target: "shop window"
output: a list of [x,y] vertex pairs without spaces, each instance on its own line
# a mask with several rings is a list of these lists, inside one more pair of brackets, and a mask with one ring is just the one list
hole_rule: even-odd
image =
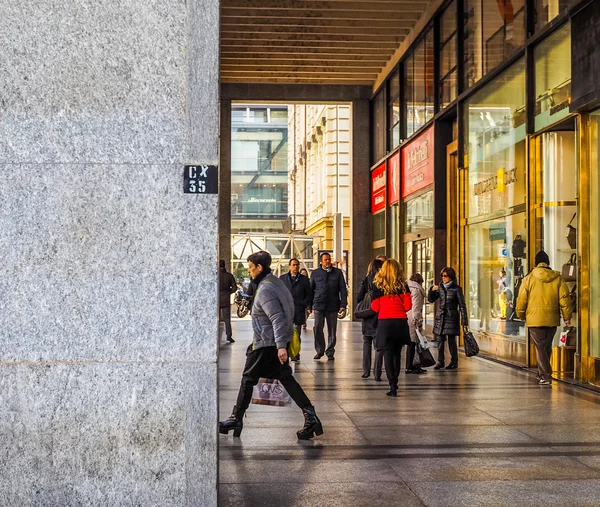
[[380,241],[385,240],[386,235],[385,234],[385,229],[386,225],[385,220],[385,212],[381,212],[375,215],[372,215],[373,231],[373,243]]
[[405,223],[405,233],[419,233],[433,229],[434,211],[434,194],[432,190],[418,197],[412,199],[406,202]]
[[521,282],[527,271],[526,266],[527,247],[525,239],[527,236],[525,212],[468,226],[468,283],[465,288],[471,325],[473,329],[496,333],[501,335],[525,337],[525,323],[517,319],[515,312],[516,300]]
[[526,188],[525,175],[525,61],[521,59],[493,82],[467,101],[465,109],[465,127],[468,133],[465,139],[466,166],[468,162],[468,214],[469,218],[480,217],[500,212],[508,213],[525,203]]
[[524,344],[525,330],[524,324],[515,317],[514,308],[521,280],[527,271],[527,236],[525,206],[526,189],[525,122],[525,65],[523,58],[465,103],[465,126],[467,134],[465,138],[465,164],[467,171],[467,238],[465,286],[473,329],[480,328],[502,336],[520,336]]
[[464,0],[464,47],[465,69],[465,82],[468,87],[475,83],[488,72],[502,62],[518,48],[524,44],[525,38],[525,0]]
[[372,162],[374,163],[382,159],[386,153],[386,117],[385,96],[384,89],[382,89],[371,102],[373,126],[372,133],[372,152],[373,158]]
[[390,97],[388,104],[388,115],[390,128],[389,129],[389,151],[391,151],[400,144],[400,83],[399,74],[395,73],[388,82],[388,97]]
[[457,90],[457,60],[456,53],[457,49],[456,44],[457,25],[456,18],[456,3],[453,1],[444,12],[440,19],[440,67],[439,98],[440,108],[443,109],[456,98]]
[[574,4],[577,0],[536,0],[535,5],[535,17],[536,23],[535,27],[536,31],[542,28],[559,15],[566,12],[570,5]]
[[571,98],[571,36],[570,23],[554,33],[535,48],[534,52],[535,60],[535,94],[536,98],[535,121],[535,130],[537,131],[555,123],[569,114],[569,105]]
[[429,30],[415,49],[413,53],[405,62],[405,74],[406,130],[408,138],[434,117],[434,99],[433,30]]

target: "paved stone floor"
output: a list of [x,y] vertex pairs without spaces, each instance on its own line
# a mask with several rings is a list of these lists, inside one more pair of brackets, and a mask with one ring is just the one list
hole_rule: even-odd
[[[361,378],[362,341],[359,323],[339,322],[335,362],[313,361],[312,320],[308,332],[303,335],[304,349],[295,375],[315,406],[324,427],[325,435],[306,442],[298,442],[295,433],[303,424],[302,412],[294,405],[285,408],[250,405],[240,439],[220,434],[220,505],[225,507],[432,506],[600,506],[600,396],[583,389],[555,383],[550,387],[537,386],[535,375],[481,359],[460,357],[459,370],[431,371],[424,375],[401,375],[398,398],[385,397],[387,383]],[[247,345],[251,342],[250,320],[234,321],[235,344],[220,349],[220,417],[228,417],[237,393]]]

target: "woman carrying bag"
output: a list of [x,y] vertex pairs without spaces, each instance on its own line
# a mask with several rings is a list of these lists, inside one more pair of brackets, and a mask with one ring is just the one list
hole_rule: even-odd
[[408,315],[408,322],[411,342],[408,346],[406,360],[406,374],[420,374],[427,373],[427,370],[420,367],[416,370],[413,366],[416,350],[416,346],[418,342],[417,329],[423,334],[423,310],[426,293],[422,285],[424,281],[421,274],[415,272],[411,277],[408,283],[412,299],[412,308]]
[[[360,378],[366,378],[370,377],[373,342],[375,338],[377,326],[377,314],[362,319],[363,349],[363,362],[362,360],[363,372]],[[383,265],[383,261],[379,259],[375,259],[369,264],[367,276],[362,280],[359,292],[357,298],[357,303],[361,303],[366,297],[371,297],[370,293],[374,286],[374,278]],[[383,357],[382,353],[376,351],[375,356],[375,362],[373,368],[373,373],[376,381],[380,381],[382,372],[383,361]]]
[[380,271],[375,275],[372,296],[372,308],[378,315],[378,321],[375,342],[376,351],[383,351],[385,367],[390,389],[386,396],[397,396],[402,346],[410,344],[408,320],[408,313],[412,307],[412,299],[408,285],[403,275],[403,269],[395,259],[385,261]]
[[461,323],[463,328],[468,328],[468,315],[463,290],[458,284],[455,270],[451,267],[445,267],[441,272],[441,281],[439,285],[435,285],[430,288],[428,294],[428,302],[433,303],[440,300],[434,323],[434,334],[439,337],[438,354],[438,362],[434,368],[438,370],[445,367],[445,344],[447,340],[451,359],[446,369],[456,369],[458,365],[458,350],[456,338],[460,335]]

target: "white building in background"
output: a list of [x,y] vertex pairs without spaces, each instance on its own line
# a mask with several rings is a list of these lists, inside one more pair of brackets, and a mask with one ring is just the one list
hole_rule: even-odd
[[314,250],[333,250],[333,221],[335,213],[341,213],[343,217],[343,248],[348,251],[350,240],[350,210],[351,134],[351,105],[294,105],[288,107],[289,143],[288,155],[289,165],[289,200],[290,230],[308,234],[321,236],[321,242]]

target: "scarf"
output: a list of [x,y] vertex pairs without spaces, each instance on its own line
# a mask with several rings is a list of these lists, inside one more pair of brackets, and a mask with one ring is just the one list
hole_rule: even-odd
[[257,287],[261,281],[270,273],[271,273],[271,269],[268,267],[264,268],[263,269],[263,270],[257,277],[252,279],[252,281]]

